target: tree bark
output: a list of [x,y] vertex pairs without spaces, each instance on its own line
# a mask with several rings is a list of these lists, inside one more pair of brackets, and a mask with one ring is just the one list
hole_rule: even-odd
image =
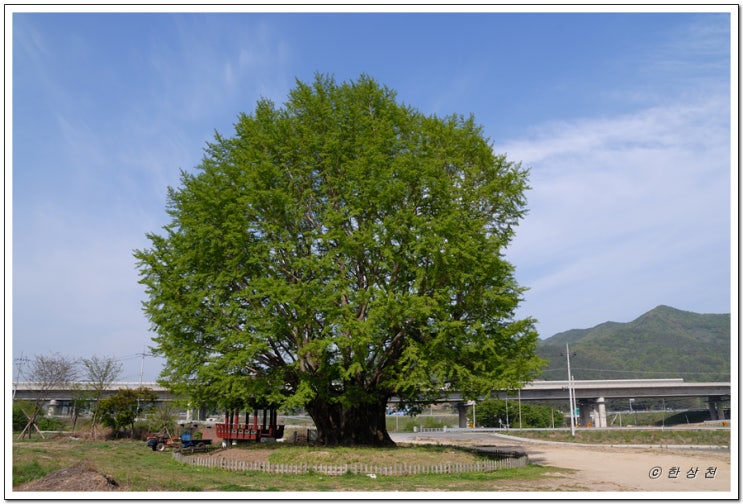
[[354,446],[391,447],[395,446],[386,429],[386,399],[347,407],[316,399],[307,405],[306,409],[313,420],[318,432],[318,443],[327,446]]

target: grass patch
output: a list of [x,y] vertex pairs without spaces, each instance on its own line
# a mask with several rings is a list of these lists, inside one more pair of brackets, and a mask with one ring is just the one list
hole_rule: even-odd
[[469,463],[478,460],[479,456],[452,446],[417,446],[386,448],[342,447],[330,448],[274,445],[273,451],[267,459],[272,463],[299,464],[326,464],[330,465],[357,464],[379,465],[410,464],[433,465],[445,461],[453,463]]
[[59,468],[60,467],[48,466],[42,466],[37,460],[33,460],[27,463],[13,464],[13,486],[14,486],[43,477],[50,472]]
[[542,431],[522,430],[512,430],[508,433],[518,437],[565,442],[605,444],[638,444],[661,445],[689,445],[730,446],[730,430],[701,429],[695,430],[658,430],[620,429],[600,430],[576,430],[575,437],[572,436],[569,430],[546,430]]
[[[307,492],[357,491],[374,492],[425,491],[435,489],[450,491],[491,491],[503,489],[498,486],[501,481],[539,478],[555,470],[534,466],[476,474],[444,475],[419,475],[398,477],[355,475],[329,476],[321,474],[287,475],[279,477],[273,474],[243,471],[231,471],[215,468],[192,467],[173,460],[170,453],[153,452],[141,442],[127,440],[99,442],[59,440],[13,441],[13,486],[44,476],[54,470],[71,466],[80,461],[87,461],[100,472],[112,476],[124,491],[154,492],[269,491]],[[337,464],[352,457],[368,461],[358,463],[382,463],[389,457],[401,458],[404,454],[433,458],[437,463],[455,456],[472,455],[446,446],[386,449],[382,450],[342,448],[332,449],[274,446],[276,450],[270,455],[289,463],[306,456],[315,462],[321,451],[333,453],[327,457],[328,464]]]

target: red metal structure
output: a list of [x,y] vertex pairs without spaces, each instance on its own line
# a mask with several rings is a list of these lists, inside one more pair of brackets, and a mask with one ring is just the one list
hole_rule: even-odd
[[223,440],[222,447],[241,441],[252,441],[256,442],[276,440],[283,437],[284,429],[284,425],[277,425],[277,413],[276,409],[270,408],[256,408],[253,412],[251,423],[250,412],[245,412],[244,422],[240,422],[240,414],[238,409],[225,411],[224,423],[215,425],[217,437]]

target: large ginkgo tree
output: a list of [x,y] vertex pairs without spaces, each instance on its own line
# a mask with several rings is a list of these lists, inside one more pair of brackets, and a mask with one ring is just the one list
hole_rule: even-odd
[[332,77],[317,75],[312,83],[297,82],[283,107],[261,99],[252,114],[239,115],[233,136],[216,135],[193,173],[182,172],[179,187],[169,189],[167,210],[172,220],[158,233],[149,233],[150,248],[135,251],[141,282],[147,287],[144,309],[155,330],[153,350],[166,360],[161,380],[196,403],[227,408],[257,403],[305,409],[315,422],[321,444],[392,445],[385,423],[386,405],[392,396],[408,402],[424,402],[455,390],[470,399],[496,390],[515,389],[533,377],[543,362],[534,355],[537,336],[532,318],[516,319],[515,311],[524,294],[504,253],[526,211],[527,170],[496,153],[472,117],[426,115],[397,101],[396,93],[367,76],[339,84]]

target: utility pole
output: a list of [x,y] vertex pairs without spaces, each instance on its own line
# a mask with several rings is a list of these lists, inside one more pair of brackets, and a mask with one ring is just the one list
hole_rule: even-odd
[[576,407],[575,404],[575,395],[573,387],[573,381],[570,366],[570,356],[569,343],[566,343],[566,355],[567,359],[568,379],[569,405],[570,409],[571,430],[571,434],[574,438],[575,434],[575,420],[574,416]]
[[140,388],[142,388],[143,382],[143,375],[144,363],[144,359],[147,354],[144,351],[141,353],[137,355],[141,355],[142,359],[141,361],[140,378]]
[[22,375],[22,369],[24,364],[25,364],[31,361],[29,359],[24,357],[22,352],[20,357],[15,359],[16,367],[16,376],[13,387],[12,398],[14,400],[16,395],[17,385]]
[[519,418],[519,427],[521,430],[522,426],[521,405],[521,399],[520,390],[519,388],[518,394],[518,398]]
[[140,400],[141,390],[143,386],[143,378],[144,360],[146,356],[150,356],[150,354],[145,353],[144,349],[143,348],[143,352],[136,355],[141,355],[142,359],[141,363],[140,376],[140,390],[138,394],[137,401],[137,416],[139,415],[140,409]]

